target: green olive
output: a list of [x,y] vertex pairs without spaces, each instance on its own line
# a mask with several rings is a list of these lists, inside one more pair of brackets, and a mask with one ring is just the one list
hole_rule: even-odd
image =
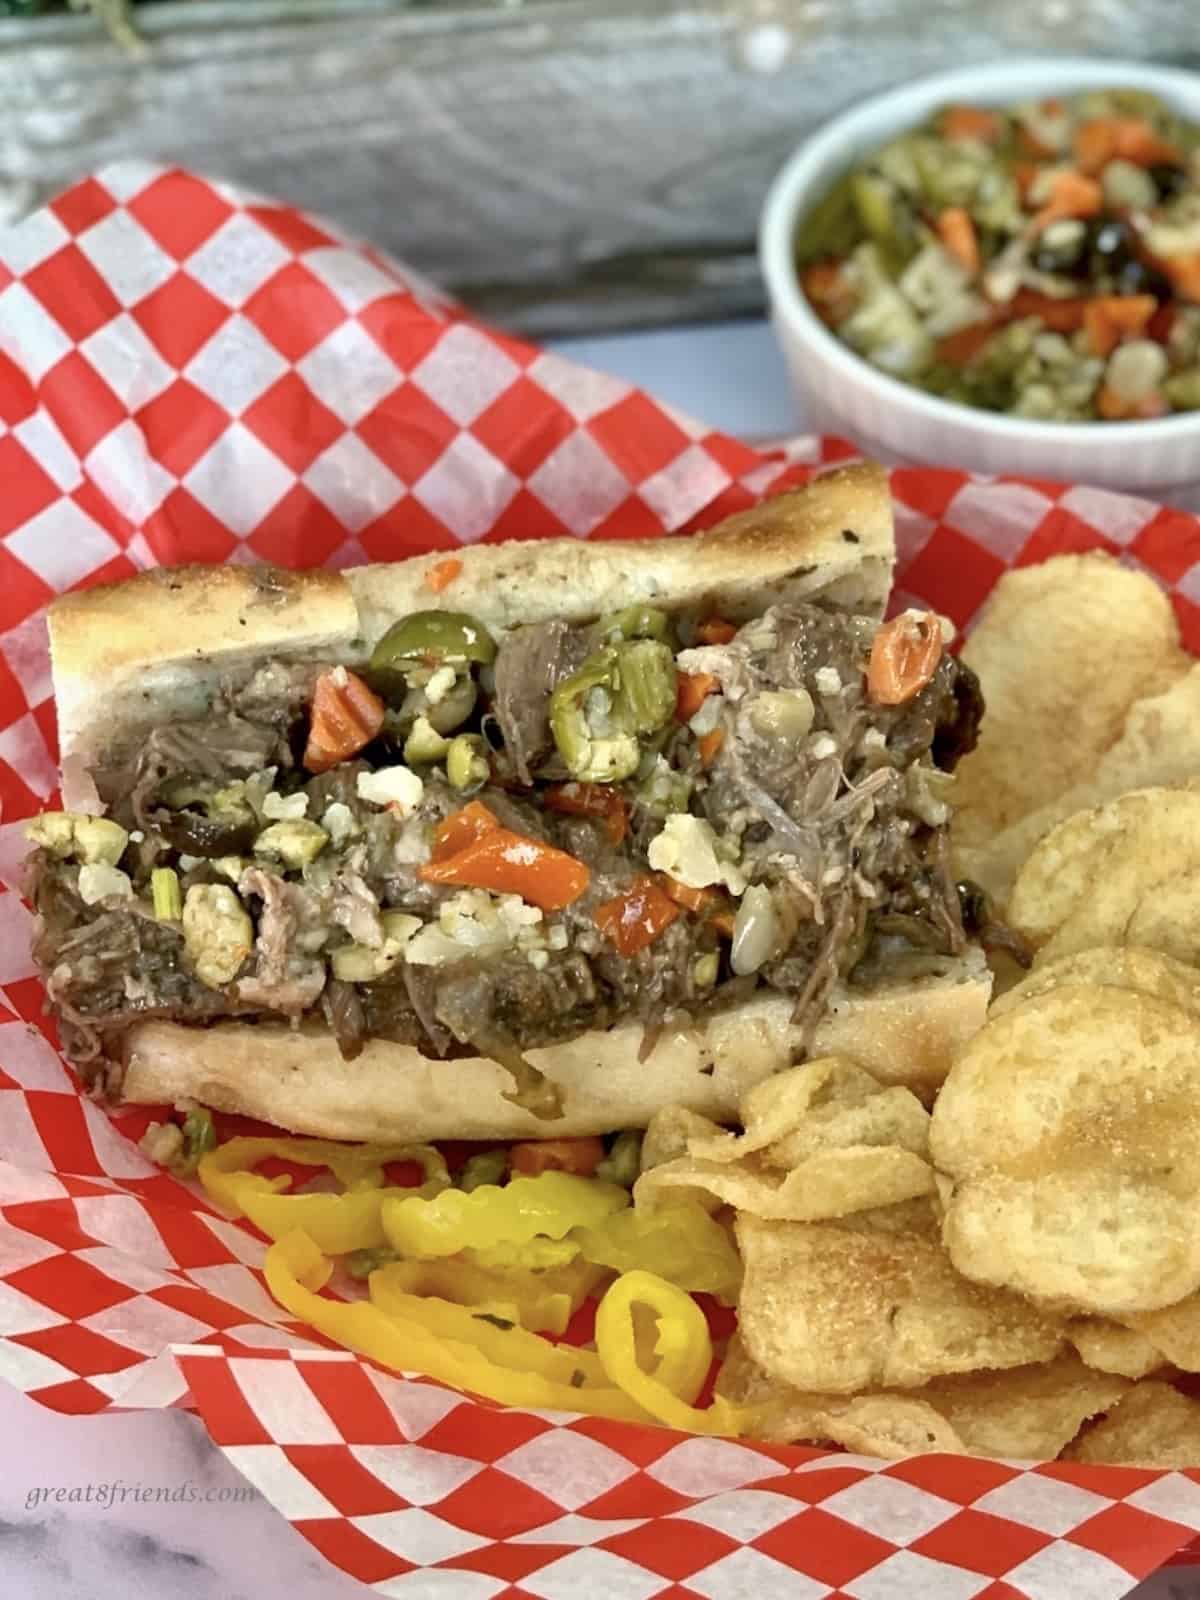
[[478,788],[487,782],[490,775],[490,767],[487,755],[487,747],[481,736],[476,734],[460,734],[450,744],[446,758],[446,770],[448,781],[455,790],[465,792]]
[[402,666],[407,662],[431,664],[470,662],[490,664],[496,656],[496,644],[487,629],[470,615],[453,611],[431,610],[411,614],[392,625],[376,645],[369,665],[374,672]]
[[457,1187],[469,1193],[482,1186],[498,1185],[503,1182],[509,1168],[509,1154],[505,1148],[478,1153],[467,1160],[457,1177]]
[[459,675],[454,685],[435,704],[426,703],[422,709],[424,717],[438,734],[445,735],[460,727],[471,714],[475,706],[478,692],[477,685],[470,673]]
[[404,745],[404,761],[410,765],[433,762],[442,758],[450,748],[448,740],[432,725],[427,715],[418,715]]
[[610,613],[600,619],[600,632],[606,643],[617,643],[623,640],[648,639],[666,642],[671,632],[671,622],[666,612],[648,605],[633,605],[616,612]]
[[640,1174],[643,1136],[640,1130],[627,1130],[618,1134],[595,1170],[594,1178],[631,1189]]
[[596,690],[612,690],[616,685],[618,652],[616,647],[608,646],[589,657],[578,671],[558,685],[551,696],[550,721],[555,743],[572,777],[587,782],[618,782],[632,775],[640,762],[640,749],[633,733],[612,727],[601,736],[592,731],[585,708],[588,697]]

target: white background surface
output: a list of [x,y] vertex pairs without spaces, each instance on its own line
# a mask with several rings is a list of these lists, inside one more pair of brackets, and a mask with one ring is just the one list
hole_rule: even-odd
[[[0,1475],[0,1600],[293,1600],[354,1600],[374,1592],[329,1566],[262,1498],[221,1504],[214,1495],[245,1486],[191,1415],[170,1411],[77,1418],[59,1416],[0,1384],[0,1423],[4,1468]],[[787,389],[783,366],[764,322],[746,322],[625,337],[564,341],[553,348],[647,387],[674,405],[744,439],[766,439],[805,429]],[[1200,1569],[1169,1569],[1136,1592],[1139,1600],[1200,1600]],[[104,1508],[96,1503],[100,1485],[117,1482],[190,1495],[190,1502],[123,1503]],[[410,1583],[397,1592],[418,1600],[460,1600],[449,1574],[434,1588]],[[91,1483],[93,1502],[31,1504],[32,1491],[44,1488],[82,1491]],[[1094,1600],[1079,1592],[1053,1600]]]

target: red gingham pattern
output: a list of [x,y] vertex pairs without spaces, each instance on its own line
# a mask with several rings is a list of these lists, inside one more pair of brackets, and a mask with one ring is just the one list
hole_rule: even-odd
[[[635,537],[704,525],[855,453],[839,440],[794,441],[757,454],[628,387],[477,324],[404,269],[322,222],[183,172],[126,162],[86,180],[0,238],[0,800],[0,1181],[0,1375],[59,1411],[187,1404],[235,1464],[327,1558],[385,1594],[432,1593],[421,1573],[451,1572],[455,1600],[762,1596],[792,1599],[1055,1600],[1064,1593],[1115,1600],[1200,1532],[1200,1475],[925,1457],[899,1463],[706,1439],[588,1419],[498,1409],[327,1348],[283,1315],[262,1287],[260,1239],[147,1162],[135,1145],[149,1112],[105,1113],[81,1096],[57,1053],[28,952],[30,914],[14,890],[21,853],[20,820],[56,796],[56,746],[42,608],[54,594],[161,562],[243,560],[340,565],[511,537]],[[908,468],[892,473],[900,554],[896,604],[932,603],[966,627],[1001,572],[1060,550],[1106,548],[1152,572],[1170,589],[1189,646],[1200,649],[1200,521],[1186,514],[1092,489]]]

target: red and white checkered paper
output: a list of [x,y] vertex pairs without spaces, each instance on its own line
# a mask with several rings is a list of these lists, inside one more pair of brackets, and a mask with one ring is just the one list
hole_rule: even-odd
[[[262,1287],[260,1239],[147,1162],[136,1147],[147,1113],[107,1114],[81,1097],[58,1056],[28,952],[30,914],[10,886],[0,911],[0,1376],[64,1413],[169,1405],[192,1406],[229,1457],[330,1561],[387,1595],[574,1600],[574,1596],[921,1600],[1115,1600],[1200,1531],[1200,1474],[929,1457],[894,1463],[488,1406],[323,1346],[282,1315]],[[53,594],[160,562],[268,560],[292,566],[340,565],[505,538],[632,538],[706,524],[854,452],[835,441],[808,441],[760,455],[630,388],[477,324],[390,259],[291,209],[176,170],[125,162],[81,183],[0,238],[0,873],[12,885],[23,817],[56,799],[55,732],[42,610]],[[1200,648],[1200,523],[1192,516],[1094,490],[933,470],[894,472],[900,556],[897,604],[924,601],[966,625],[1006,568],[1065,550],[1108,548],[1148,568],[1170,588],[1189,644]]]

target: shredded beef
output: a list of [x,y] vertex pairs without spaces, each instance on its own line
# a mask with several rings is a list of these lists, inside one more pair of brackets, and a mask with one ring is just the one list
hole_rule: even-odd
[[558,620],[518,627],[502,643],[495,661],[495,712],[508,756],[521,783],[531,786],[536,768],[553,747],[549,722],[549,698],[558,684],[581,666],[590,649],[589,631]]
[[[686,724],[672,727],[656,746],[659,766],[691,786],[690,809],[733,846],[748,881],[769,886],[780,929],[774,953],[756,973],[732,975],[727,942],[704,915],[682,914],[644,950],[624,956],[597,928],[596,910],[648,870],[647,847],[663,826],[663,807],[641,802],[642,772],[624,790],[630,827],[615,845],[602,821],[544,809],[535,782],[560,776],[548,722],[549,696],[593,648],[595,630],[553,621],[519,628],[502,641],[494,664],[494,703],[475,709],[471,729],[495,717],[505,748],[478,800],[509,830],[556,845],[589,866],[587,892],[539,925],[567,941],[529,954],[511,945],[441,967],[400,962],[376,981],[352,985],[329,977],[328,954],[348,939],[370,951],[383,943],[382,910],[398,908],[430,921],[456,889],[423,881],[433,828],[464,802],[435,765],[425,768],[419,814],[408,818],[360,799],[356,784],[382,746],[314,778],[296,769],[295,754],[316,665],[273,662],[220,688],[207,715],[158,727],[94,776],[113,816],[146,834],[124,857],[135,898],[88,907],[75,892],[77,868],[39,851],[33,859],[33,893],[39,915],[36,954],[73,1055],[80,1062],[110,1053],[116,1033],[133,1018],[164,1015],[199,1025],[225,1015],[323,1018],[348,1061],[374,1036],[411,1044],[432,1057],[489,1054],[513,1072],[522,1104],[551,1106],[523,1052],[633,1017],[645,1024],[644,1056],[669,1018],[741,1001],[763,984],[791,995],[802,1029],[811,1032],[836,981],[874,970],[895,945],[924,960],[942,959],[965,946],[963,903],[951,874],[935,763],[947,772],[974,742],[983,705],[974,676],[947,655],[921,693],[897,708],[868,701],[864,677],[875,626],[814,602],[776,607],[726,644],[689,651],[684,670],[713,672],[726,692],[717,711],[724,739],[715,760],[702,761],[696,735]],[[256,926],[253,955],[224,991],[196,979],[178,925],[153,920],[149,871],[164,859],[176,866],[182,885],[230,883],[225,856],[243,861],[236,887]],[[347,808],[336,835],[304,874],[249,860],[263,819],[247,804],[207,805],[212,793],[271,766],[281,796],[304,795],[306,820],[320,823],[334,804]],[[766,737],[752,715],[757,694],[805,689],[814,704],[812,730],[804,737]],[[999,946],[1005,931],[966,894],[968,928]],[[697,984],[697,957],[718,956],[718,982]]]

